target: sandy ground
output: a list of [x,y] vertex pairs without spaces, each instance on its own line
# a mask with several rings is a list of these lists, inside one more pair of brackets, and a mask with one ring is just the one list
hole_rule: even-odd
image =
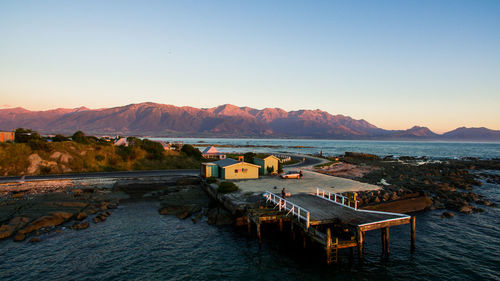
[[312,171],[312,166],[306,167],[295,167],[285,168],[284,171],[301,169],[304,175],[303,179],[282,179],[277,176],[268,176],[253,180],[242,180],[235,182],[243,192],[261,192],[265,191],[280,192],[283,187],[289,192],[293,194],[302,192],[309,193],[316,193],[316,188],[320,188],[332,192],[338,193],[350,191],[359,191],[379,189],[379,187],[377,186],[348,179],[317,173]]

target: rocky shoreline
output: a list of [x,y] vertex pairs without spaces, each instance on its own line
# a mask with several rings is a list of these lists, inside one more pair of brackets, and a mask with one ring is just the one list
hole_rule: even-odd
[[449,211],[465,213],[482,212],[485,206],[492,207],[497,205],[487,198],[473,191],[481,186],[483,181],[491,183],[500,184],[500,176],[487,172],[493,170],[500,171],[500,160],[496,159],[491,160],[469,159],[455,160],[451,159],[439,161],[431,161],[424,157],[404,157],[394,158],[390,156],[382,158],[371,154],[347,152],[342,156],[338,157],[334,163],[328,166],[316,169],[318,172],[340,177],[344,177],[359,181],[381,186],[381,190],[373,191],[358,192],[358,199],[361,208],[390,211],[396,211],[403,209],[412,211],[441,209],[448,210],[446,217],[451,217]]
[[233,224],[235,220],[232,214],[222,206],[212,201],[207,193],[202,188],[201,179],[197,176],[151,176],[145,177],[118,179],[109,178],[105,179],[57,180],[27,182],[22,184],[18,183],[3,184],[0,188],[0,240],[10,238],[14,241],[19,242],[29,239],[30,242],[41,242],[45,233],[59,233],[65,229],[79,230],[88,228],[95,224],[105,222],[119,206],[122,200],[132,201],[137,200],[155,200],[160,202],[159,213],[163,215],[174,215],[181,219],[190,219],[195,223],[206,217],[209,224],[224,225]]

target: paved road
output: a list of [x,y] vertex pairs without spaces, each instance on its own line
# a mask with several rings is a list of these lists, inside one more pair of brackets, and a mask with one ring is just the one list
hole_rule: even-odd
[[[48,175],[26,176],[24,181],[43,180],[66,179],[98,178],[114,178],[133,177],[156,176],[184,175],[199,175],[199,170],[196,169],[190,170],[165,170],[143,171],[128,171],[106,172],[91,173],[65,174]],[[18,177],[0,177],[0,183],[15,182],[19,181],[21,177],[17,176]]]
[[[43,180],[68,179],[99,178],[113,178],[134,177],[157,176],[187,175],[199,175],[200,171],[197,169],[187,169],[185,170],[165,170],[143,171],[124,171],[108,172],[86,173],[64,174],[46,175],[26,176],[24,180],[26,181]],[[315,165],[321,162],[321,159],[311,157],[307,156],[300,156],[294,155],[294,157],[306,158],[306,162],[288,166],[291,167],[295,167],[297,168],[306,166]],[[0,177],[0,183],[18,182],[21,178],[20,176],[14,176],[9,177]]]

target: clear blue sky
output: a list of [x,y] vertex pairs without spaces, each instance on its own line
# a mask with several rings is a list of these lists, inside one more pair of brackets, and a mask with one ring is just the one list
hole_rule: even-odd
[[227,103],[258,108],[280,107],[286,110],[317,109],[367,120],[377,126],[389,129],[405,129],[415,125],[427,126],[438,133],[462,126],[483,126],[500,130],[500,1],[193,1],[0,1],[0,108],[17,107],[40,110],[53,108],[86,106],[92,108],[110,107],[148,101],[182,106],[211,107]]

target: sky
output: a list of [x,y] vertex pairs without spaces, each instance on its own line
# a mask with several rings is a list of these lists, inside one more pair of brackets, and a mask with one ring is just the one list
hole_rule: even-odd
[[426,126],[435,132],[442,133],[461,126],[500,129],[500,1],[252,1],[22,1],[0,1],[0,108],[22,107],[32,110],[81,107],[97,108],[121,106],[133,103],[150,102],[206,108],[228,103],[256,108],[279,107],[286,110],[317,109],[365,120],[379,127],[387,129],[406,129],[415,125]]

